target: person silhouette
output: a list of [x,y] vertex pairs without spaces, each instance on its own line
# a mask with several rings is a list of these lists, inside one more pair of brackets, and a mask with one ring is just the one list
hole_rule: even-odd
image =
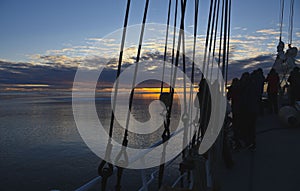
[[261,116],[265,115],[264,114],[264,108],[262,98],[264,91],[264,84],[266,79],[263,73],[263,72],[262,68],[257,68],[259,69],[255,70],[255,76],[257,77],[255,77],[257,81],[257,86],[259,93],[258,91],[259,95],[259,111]]
[[295,105],[296,100],[300,100],[300,76],[299,67],[294,67],[294,68],[290,73],[290,75],[288,79],[289,85],[289,89],[290,87],[289,93],[290,105],[293,106]]
[[236,144],[237,150],[240,146],[240,144],[239,140],[241,139],[240,130],[240,118],[239,114],[240,100],[240,81],[238,78],[234,78],[232,81],[231,85],[228,89],[227,95],[227,99],[231,101],[232,115],[232,127],[234,134],[234,140]]
[[195,103],[196,105],[197,103],[200,110],[199,127],[202,139],[205,133],[206,129],[207,129],[211,114],[211,96],[210,89],[208,83],[205,78],[202,77],[202,78],[198,86],[198,90],[197,95],[198,103],[196,100]]
[[268,83],[267,90],[268,97],[269,103],[270,111],[271,113],[275,112],[274,113],[278,114],[278,91],[280,87],[280,81],[279,76],[278,74],[274,68],[272,68],[269,73],[266,79],[267,85]]

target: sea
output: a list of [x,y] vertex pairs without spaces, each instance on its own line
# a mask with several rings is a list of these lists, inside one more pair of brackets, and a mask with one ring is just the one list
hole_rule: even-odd
[[[98,176],[97,169],[102,159],[92,152],[84,142],[79,133],[73,116],[71,92],[55,91],[44,92],[40,91],[13,92],[0,92],[0,191],[21,190],[74,190]],[[158,94],[137,94],[134,99],[132,110],[133,115],[140,121],[146,121],[149,117],[148,106],[151,101],[158,98]],[[109,127],[111,108],[111,102],[110,95],[103,93],[99,93],[96,98],[96,106],[99,118],[108,131]],[[121,185],[124,188],[131,190],[137,190],[142,186],[141,171],[135,170],[125,169],[123,175]],[[143,145],[146,147],[157,141],[161,140],[162,129],[159,129],[146,139],[138,139],[133,135],[129,135],[129,145],[133,146],[138,145]],[[175,177],[179,176],[178,162],[174,162],[165,173],[165,181],[173,181]],[[119,127],[116,123],[115,133],[120,136],[114,137],[120,142],[122,140],[124,129]],[[114,190],[116,175],[113,175],[108,182],[108,190]],[[179,106],[175,105],[173,115],[176,120],[180,114]],[[90,190],[100,190],[102,184],[98,183]],[[152,190],[157,190],[157,177],[152,184]],[[151,168],[146,170],[148,176],[158,168]]]

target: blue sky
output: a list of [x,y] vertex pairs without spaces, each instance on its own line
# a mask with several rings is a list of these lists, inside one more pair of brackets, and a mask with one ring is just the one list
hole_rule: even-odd
[[[10,0],[0,0],[0,60],[3,65],[11,64],[19,62],[28,63],[35,65],[44,66],[43,62],[51,63],[55,66],[74,67],[72,63],[80,59],[81,53],[89,54],[88,50],[95,43],[108,34],[122,27],[125,13],[126,0]],[[231,43],[232,56],[230,58],[232,62],[237,60],[241,62],[248,61],[256,57],[265,58],[261,56],[267,55],[270,61],[276,54],[276,47],[278,42],[279,32],[280,0],[232,0]],[[147,22],[165,24],[166,22],[168,0],[150,0]],[[141,0],[132,0],[130,13],[129,26],[141,23],[143,10],[145,1]],[[199,19],[199,23],[198,34],[204,36],[206,30],[209,5],[210,0],[200,0]],[[300,48],[300,9],[300,0],[295,0],[293,41],[293,45]],[[193,0],[188,1],[185,25],[187,31],[192,32],[193,28],[194,4]],[[287,42],[287,33],[289,18],[289,6],[290,0],[285,0],[285,9],[283,35],[283,41]],[[17,71],[17,66],[15,65],[12,68]]]
[[[1,28],[0,33],[0,58],[5,60],[20,61],[26,59],[29,55],[38,54],[44,54],[47,50],[56,49],[84,44],[87,38],[100,38],[122,26],[126,2],[125,0],[89,0],[87,1],[79,0],[0,0],[0,24]],[[279,0],[258,0],[244,1],[232,0],[232,36],[241,35],[249,35],[254,36],[259,35],[255,31],[270,29],[278,31],[279,9]],[[168,0],[151,0],[150,2],[148,22],[165,23]],[[130,24],[137,24],[141,22],[141,15],[144,4],[144,1],[138,0],[132,0],[132,8],[130,14]],[[294,36],[295,42],[299,42],[300,22],[300,10],[295,8],[294,23]],[[200,23],[206,23],[206,18],[208,7],[208,0],[200,0]],[[187,16],[186,26],[192,25],[193,7],[193,1],[189,1]],[[289,0],[286,0],[284,24],[288,25]],[[296,0],[295,7],[300,7],[300,2]],[[199,32],[203,34],[204,30],[199,27]],[[287,30],[287,26],[283,29]],[[274,43],[274,51],[276,45]]]

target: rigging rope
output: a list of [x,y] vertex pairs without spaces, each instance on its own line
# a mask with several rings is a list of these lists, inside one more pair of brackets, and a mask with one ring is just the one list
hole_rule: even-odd
[[199,89],[202,88],[204,89],[199,90],[198,94],[197,94],[200,107],[200,109],[202,108],[206,108],[201,112],[200,110],[199,125],[197,135],[197,144],[201,143],[200,142],[200,138],[202,138],[204,134],[206,123],[206,119],[208,112],[205,111],[209,103],[208,99],[211,97],[209,95],[209,97],[205,94],[209,94],[209,90],[207,86],[208,85],[207,82],[204,77],[205,70],[207,63],[206,64],[207,60],[208,49],[210,49],[211,49],[211,47],[209,48],[210,34],[211,23],[213,8],[214,1],[212,0],[210,2],[209,16],[208,19],[207,31],[206,34],[206,38],[204,54],[202,70],[202,78],[199,84]]
[[290,3],[290,11],[289,24],[288,39],[289,44],[292,44],[293,26],[293,22],[294,8],[294,0],[291,0]]
[[[194,89],[194,78],[195,64],[196,44],[197,40],[198,20],[199,0],[195,0],[194,9],[194,24],[193,45],[192,62],[191,79],[189,96],[188,105],[188,109],[186,119],[184,119],[185,125],[184,129],[188,128],[185,126],[190,125],[189,137],[191,141],[188,145],[188,146],[184,151],[182,157],[183,157],[183,161],[180,165],[181,177],[183,177],[185,171],[187,171],[187,178],[188,182],[192,182],[190,180],[190,176],[191,172],[190,169],[186,169],[182,168],[186,165],[183,164],[189,159],[185,155],[191,156],[192,154],[192,149],[195,144],[195,139],[192,138],[195,137],[196,132],[195,131],[196,128],[192,129],[195,124],[189,122],[193,120],[193,114],[192,103],[194,99],[193,95]],[[183,185],[183,180],[181,180],[181,185]],[[187,154],[186,155],[185,150],[187,150]],[[187,138],[187,135],[183,136]],[[184,146],[185,142],[183,142]]]
[[283,25],[284,11],[284,0],[280,0],[280,16],[279,20],[280,26],[279,24],[280,28],[280,34],[279,41],[283,40],[282,39],[282,31]]
[[[222,66],[221,65],[221,58],[222,46],[222,42],[223,38],[222,40],[223,31],[224,17],[225,1],[226,0],[222,0],[222,9],[221,24],[220,38],[219,41],[219,50],[218,63],[218,67]],[[219,72],[219,70],[217,71]],[[219,75],[219,73],[217,74]]]
[[230,49],[229,51],[230,46],[229,48],[230,42],[230,34],[231,18],[231,0],[229,0],[229,4],[228,7],[229,5],[228,14],[228,27],[227,29],[228,33],[227,40],[226,61],[226,67],[225,82],[225,87],[227,87],[228,79],[228,71],[229,59],[229,55]]
[[280,9],[279,26],[280,26],[279,29],[280,33],[279,38],[279,42],[277,46],[277,56],[272,68],[275,66],[276,68],[276,64],[280,64],[281,68],[282,72],[283,70],[283,75],[281,80],[280,81],[280,85],[283,81],[287,82],[286,75],[288,71],[287,68],[287,66],[284,66],[285,59],[284,46],[284,42],[282,40],[282,31],[283,27],[284,13],[284,4],[285,4],[284,0],[280,0]]
[[[178,1],[179,0],[176,0],[175,7],[174,23],[174,27],[173,32],[174,33],[173,38],[172,54],[171,58],[172,56],[171,64],[172,62],[171,67],[170,81],[170,85],[172,84],[173,68],[174,64],[175,50],[175,44],[176,40],[175,36],[176,38],[177,17]],[[170,87],[170,92],[169,90],[170,94],[172,90],[172,87]]]
[[[213,50],[212,57],[213,57],[212,64],[212,68],[214,67],[215,53],[216,41],[218,29],[219,16],[220,0],[217,0],[217,10],[216,23],[215,27],[214,31],[215,29],[214,38]],[[213,70],[211,70],[210,78],[212,78],[212,76]]]
[[222,72],[223,78],[225,77],[226,61],[226,54],[227,38],[227,34],[228,30],[227,32],[228,27],[227,29],[228,22],[227,17],[228,19],[228,0],[225,0],[225,15],[224,22],[225,20],[224,25],[224,31],[223,46],[223,55],[222,60],[223,58]]
[[211,51],[213,37],[214,29],[216,13],[216,9],[217,1],[214,1],[213,10],[213,15],[211,27],[210,32],[209,48],[208,55],[207,64],[206,77],[208,77],[208,70],[210,63],[211,52],[212,50]]
[[290,0],[290,1],[289,22],[287,36],[288,34],[288,38],[287,41],[289,46],[288,50],[284,53],[284,43],[282,40],[282,29],[283,25],[284,5],[284,0],[281,0],[280,3],[281,12],[280,15],[280,21],[279,19],[280,25],[280,30],[279,43],[277,47],[277,56],[274,64],[273,67],[280,67],[277,65],[280,65],[283,73],[280,83],[285,82],[287,85],[287,80],[286,78],[289,72],[290,67],[291,67],[295,64],[293,56],[297,55],[297,48],[291,46],[292,42],[293,30],[293,26],[294,6],[294,0]]
[[[188,122],[187,104],[186,87],[186,64],[185,47],[185,37],[184,26],[183,24],[182,38],[182,53],[183,75],[183,86],[184,93],[183,91],[184,101],[184,109],[182,117],[182,121],[184,122],[184,133],[183,148],[185,144],[186,145],[187,132],[187,128],[186,126]],[[183,150],[183,158],[185,155],[185,150]]]
[[[200,81],[199,90],[199,95],[201,102],[200,108],[201,110],[199,123],[198,136],[198,142],[202,141],[207,128],[210,122],[210,120],[214,120],[210,113],[213,109],[211,103],[218,100],[212,100],[211,95],[213,93],[218,93],[223,90],[218,89],[221,88],[218,83],[219,75],[219,72],[216,79],[213,78],[212,73],[214,66],[213,67],[215,56],[216,42],[218,30],[218,21],[219,13],[220,1],[211,1],[209,17],[207,31],[203,68],[205,68],[206,63],[206,72],[202,71],[206,76],[201,78],[203,79]],[[221,30],[220,34],[219,57],[218,64],[220,67],[221,58],[222,54],[222,74],[224,78],[226,78],[228,67],[228,57],[230,30],[230,21],[231,1],[223,0],[222,5],[222,11]],[[214,186],[216,177],[216,170],[213,166],[214,164],[209,163],[208,168],[206,174],[210,181],[206,182],[209,186],[211,182]],[[216,157],[214,157],[214,152],[215,154],[217,148],[215,143],[203,156],[212,163],[216,162]],[[208,74],[209,68],[211,71],[209,80],[206,79]],[[210,92],[210,86],[214,86],[213,87],[216,92]],[[224,35],[222,34],[224,29]],[[201,137],[199,136],[201,132]],[[200,118],[203,117],[203,119]]]
[[[181,17],[180,30],[178,40],[177,50],[176,55],[174,71],[172,82],[171,101],[171,106],[172,106],[174,94],[174,90],[176,82],[177,69],[179,62],[180,51],[182,40],[183,42],[184,34],[184,22],[186,7],[186,1],[188,0],[181,0],[181,10],[182,14]],[[171,112],[171,108],[170,106],[170,110]]]
[[197,37],[198,23],[198,14],[199,4],[199,0],[195,0],[195,11],[194,15],[195,13],[194,20],[194,35],[193,50],[192,64],[191,79],[192,85],[194,82],[194,74],[195,62],[194,64],[195,60],[196,44]]
[[[190,119],[191,122],[193,118],[193,110],[191,106],[194,99],[193,95],[194,87],[194,82],[195,64],[195,60],[196,46],[197,38],[198,20],[198,16],[199,4],[199,0],[195,0],[195,10],[194,15],[195,13],[194,20],[194,34],[193,48],[192,63],[191,80],[190,89],[189,106],[189,110],[188,108]],[[196,143],[193,140],[192,143],[190,145],[190,150],[192,146],[193,145]],[[195,135],[193,135],[192,136],[192,131],[190,129],[190,138]],[[195,132],[193,132],[193,134],[197,133]]]
[[116,100],[118,91],[119,83],[119,77],[121,72],[121,68],[123,56],[124,47],[125,43],[126,34],[128,22],[129,14],[131,0],[128,0],[127,3],[126,13],[125,16],[123,30],[121,44],[119,56],[117,72],[116,80],[116,86],[114,94],[113,107],[112,113],[111,116],[111,120],[109,132],[109,136],[112,137],[114,122],[114,115],[113,111],[115,111],[116,104]]
[[206,63],[207,52],[209,40],[209,35],[211,23],[212,11],[213,4],[213,0],[211,0],[210,3],[209,15],[208,20],[208,26],[206,34],[205,50],[204,55],[203,63],[202,72],[202,77],[205,71],[205,67]]
[[170,16],[171,4],[172,0],[169,0],[168,12],[167,21],[167,25],[166,34],[165,41],[164,56],[163,69],[162,74],[161,87],[161,91],[160,93],[164,92],[163,91],[164,82],[165,68],[165,64],[167,56],[167,52],[168,38],[169,30]]
[[[181,42],[182,40],[184,44],[184,19],[185,15],[186,5],[187,0],[181,0],[181,19],[179,36],[177,49],[176,56],[174,71],[172,78],[172,81],[170,91],[171,89],[170,96],[170,101],[169,106],[167,110],[167,114],[166,119],[167,117],[167,122],[164,126],[165,128],[163,133],[162,136],[164,142],[168,140],[170,137],[170,120],[172,109],[173,102],[174,96],[175,83],[176,81],[177,69],[179,61],[180,46],[182,42]],[[159,173],[159,175],[158,180],[159,178],[158,187],[160,188],[162,184],[162,182],[164,171],[164,162],[161,166],[160,164]],[[185,68],[185,59],[183,56],[183,64]],[[163,155],[165,150],[166,144],[164,144],[164,148]],[[177,3],[176,5],[176,10],[177,8]],[[176,21],[176,16],[175,19]]]
[[138,50],[135,65],[135,69],[132,83],[131,90],[132,90],[130,96],[129,105],[129,109],[127,113],[126,127],[123,140],[123,146],[127,146],[126,143],[127,138],[128,134],[129,123],[130,119],[130,114],[132,107],[134,91],[135,91],[135,86],[137,75],[139,62],[140,58],[141,50],[143,39],[144,32],[146,20],[148,8],[149,2],[149,0],[146,0],[146,2],[144,10],[144,14],[142,23],[142,27],[140,35]]
[[[139,42],[137,55],[135,65],[135,69],[132,83],[131,90],[132,90],[130,96],[129,105],[129,109],[127,113],[126,128],[124,133],[123,140],[122,144],[123,146],[121,150],[116,158],[117,162],[121,162],[124,164],[121,166],[126,166],[127,162],[128,164],[128,159],[127,155],[126,150],[128,143],[128,132],[130,117],[130,115],[132,107],[134,93],[136,80],[137,76],[138,68],[140,57],[142,44],[143,40],[144,32],[146,21],[148,8],[149,4],[149,0],[146,0],[143,18],[142,25]],[[118,172],[116,189],[117,191],[121,189],[121,179],[123,171],[123,167],[118,167]],[[122,155],[123,155],[124,159],[123,161],[120,160]]]
[[[171,115],[173,101],[175,84],[176,81],[177,69],[179,61],[180,47],[181,47],[184,25],[184,18],[186,6],[186,0],[182,0],[181,4],[182,4],[181,10],[182,14],[180,26],[180,30],[178,40],[177,50],[176,54],[175,65],[172,78],[171,87],[170,105],[169,109],[168,114]],[[163,136],[165,136],[169,137],[170,135],[170,133],[168,129],[164,131]],[[170,123],[169,121],[168,124],[165,126],[169,127]]]
[[102,181],[101,186],[103,191],[107,188],[106,187],[107,180],[113,173],[113,165],[107,162],[110,158],[112,147],[111,140],[113,131],[114,123],[114,116],[115,118],[113,111],[115,110],[116,104],[116,99],[118,91],[119,82],[118,78],[121,72],[121,68],[123,55],[124,48],[126,35],[127,26],[129,17],[130,6],[131,0],[128,0],[127,3],[123,29],[121,44],[119,56],[118,66],[116,78],[116,87],[114,93],[113,105],[113,109],[111,115],[111,119],[109,131],[109,138],[106,149],[105,160],[102,160],[98,168],[98,174],[102,177]]
[[[171,0],[169,0],[168,12],[167,21],[167,25],[165,41],[164,58],[163,68],[161,85],[160,100],[161,100],[166,104],[167,112],[168,110],[168,106],[167,102],[168,96],[165,96],[170,94],[165,94],[163,95],[164,76],[165,74],[165,65],[167,54],[168,37],[169,29],[170,18],[171,6]],[[159,168],[158,189],[159,188],[160,188],[162,184],[163,180],[164,168],[165,159],[166,149],[166,144],[164,144],[161,159],[161,164]],[[168,113],[167,113],[164,119],[164,132],[167,132],[168,130],[167,124],[170,119]],[[163,141],[165,141],[167,137],[164,136],[164,133],[163,133],[162,137]],[[176,21],[176,18],[175,19]]]

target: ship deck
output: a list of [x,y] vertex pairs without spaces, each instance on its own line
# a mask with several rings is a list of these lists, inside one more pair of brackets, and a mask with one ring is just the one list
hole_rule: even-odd
[[258,118],[257,125],[257,134],[256,138],[257,144],[257,148],[255,152],[252,152],[248,150],[243,150],[239,152],[233,153],[233,157],[235,164],[232,169],[222,169],[221,191],[265,191],[269,190],[276,191],[295,191],[300,189],[300,147],[300,128],[284,128],[276,115],[266,114],[265,116]]

